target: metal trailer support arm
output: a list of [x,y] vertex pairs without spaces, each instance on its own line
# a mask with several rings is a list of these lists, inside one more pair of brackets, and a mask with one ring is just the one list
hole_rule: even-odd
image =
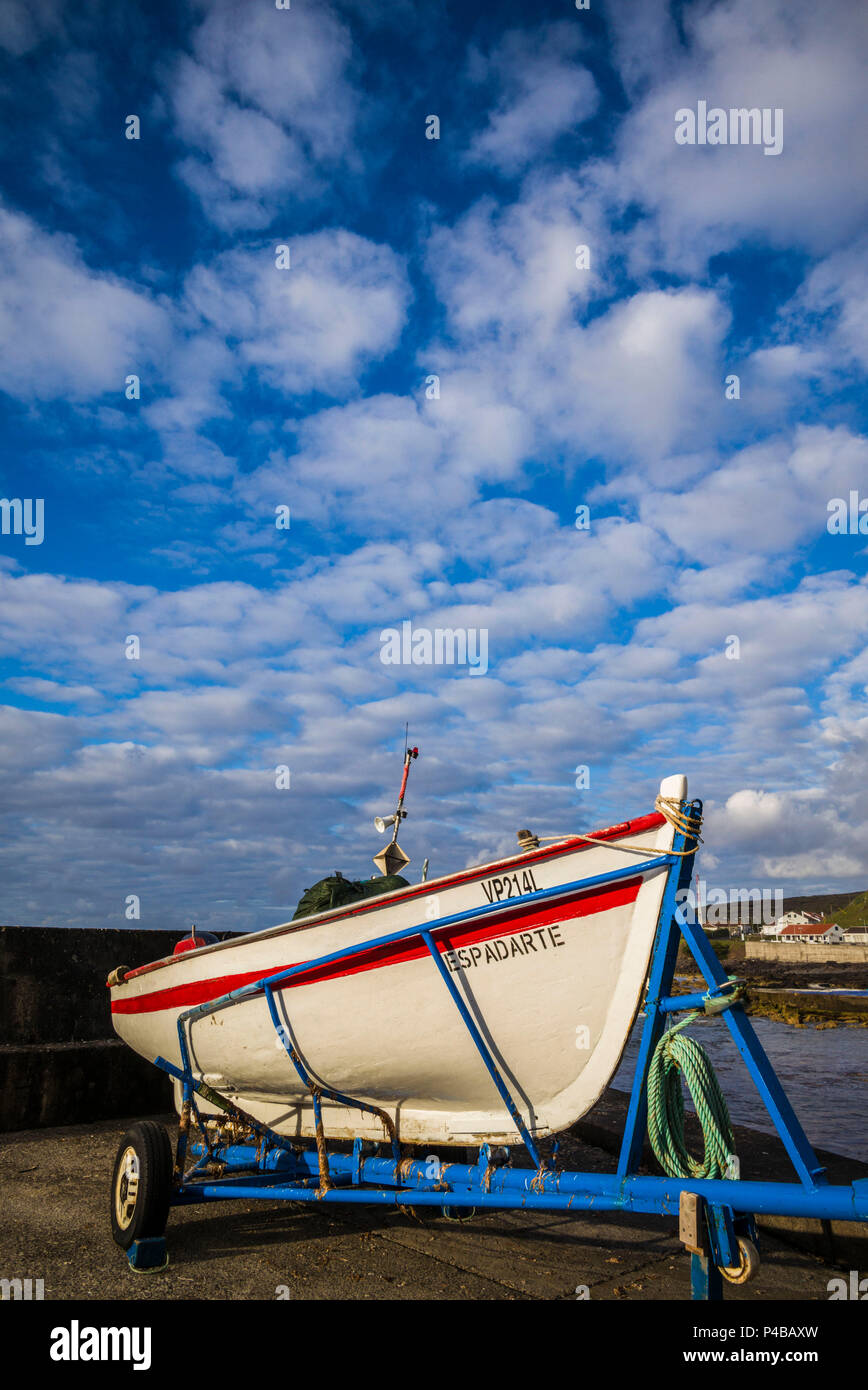
[[389,1138],[395,1163],[400,1162],[400,1151],[394,1122],[384,1110],[350,1097],[343,1093],[319,1084],[312,1080],[302,1062],[297,1049],[291,1046],[287,1033],[287,1028],[280,1022],[272,986],[265,984],[264,989],[272,1022],[302,1082],[310,1092],[313,1102],[317,1132],[317,1143],[324,1179],[328,1181],[328,1160],[321,1143],[322,1125],[320,1098],[324,1096],[340,1104],[371,1114],[380,1119]]
[[[678,831],[674,837],[673,853],[682,852],[670,870],[663,898],[646,994],[646,1017],[641,1038],[617,1172],[623,1178],[638,1172],[647,1121],[647,1079],[651,1058],[664,1030],[667,1015],[679,1007],[696,1007],[695,997],[671,997],[679,944],[684,939],[710,991],[722,995],[732,985],[699,924],[691,922],[678,897],[690,885],[697,844]],[[812,1148],[740,1001],[722,1009],[723,1017],[802,1183],[810,1189],[827,1184],[825,1171]],[[691,810],[701,815],[701,802],[693,801]]]
[[[737,1002],[723,1012],[723,1017],[801,1181],[807,1186],[825,1185],[828,1181],[824,1168],[815,1155],[811,1146],[742,1004]],[[728,983],[728,978],[699,925],[689,921],[681,906],[676,911],[676,921],[709,987],[715,987]]]
[[[622,1178],[638,1171],[647,1124],[647,1079],[651,1058],[664,1029],[664,1018],[657,1006],[660,997],[671,993],[680,938],[675,922],[679,891],[689,886],[693,870],[696,848],[695,841],[691,853],[684,853],[688,843],[682,831],[677,830],[674,836],[672,849],[675,856],[671,862],[661,905],[650,970],[646,1000],[646,1017],[641,1036],[633,1083],[617,1169],[618,1176]],[[701,803],[693,802],[694,807],[701,808]]]
[[443,961],[439,950],[432,938],[429,930],[422,930],[421,935],[446,985],[464,1023],[527,1149],[538,1169],[542,1169],[543,1161],[515,1103],[483,1038]]

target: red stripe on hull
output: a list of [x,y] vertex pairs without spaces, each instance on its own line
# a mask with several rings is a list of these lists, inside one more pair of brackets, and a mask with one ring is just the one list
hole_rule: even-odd
[[[496,914],[496,920],[462,923],[439,929],[433,936],[440,953],[461,949],[501,936],[511,936],[635,902],[642,881],[641,875],[579,896],[568,902],[528,911],[526,906]],[[217,998],[231,991],[292,966],[284,964],[272,967],[174,986],[129,999],[112,1001],[112,1013],[137,1014],[177,1008],[188,1008]],[[363,945],[345,960],[321,965],[292,977],[278,987],[284,989],[340,978],[421,958],[428,954],[426,946],[417,938],[411,938],[366,949]]]

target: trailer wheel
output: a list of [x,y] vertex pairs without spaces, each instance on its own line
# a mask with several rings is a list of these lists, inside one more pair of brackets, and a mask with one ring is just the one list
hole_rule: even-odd
[[170,1140],[163,1126],[152,1121],[141,1121],[131,1126],[120,1142],[113,1169],[110,1197],[111,1224],[114,1241],[123,1249],[129,1249],[134,1241],[163,1235],[167,1223],[172,1182],[173,1162]]
[[721,1273],[731,1284],[744,1284],[754,1277],[759,1267],[759,1254],[753,1242],[744,1237],[739,1237],[738,1242],[740,1261],[739,1266],[721,1267]]

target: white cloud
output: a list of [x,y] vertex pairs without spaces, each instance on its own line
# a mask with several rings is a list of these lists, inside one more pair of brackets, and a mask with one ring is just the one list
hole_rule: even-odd
[[[706,691],[710,695],[731,683],[759,695],[782,683],[796,688],[855,652],[868,628],[868,585],[846,573],[805,579],[793,591],[716,605],[709,602],[687,602],[658,616],[640,619],[635,633],[640,641],[674,648],[686,656],[709,662]],[[740,658],[732,659],[725,657],[725,642],[730,633],[740,638]],[[764,672],[763,685],[757,685],[760,669]]]
[[[754,868],[767,879],[827,883],[837,880],[854,881],[854,876],[868,872],[868,855],[860,829],[849,820],[847,804],[837,804],[820,788],[804,788],[777,794],[751,789],[743,789],[731,795],[721,809],[709,815],[707,830],[723,848],[739,850],[753,857]],[[832,783],[837,782],[838,774],[833,770]]]
[[177,166],[181,177],[200,199],[206,215],[228,230],[267,225],[281,197],[309,198],[321,192],[323,168],[352,158],[350,136],[358,99],[347,77],[351,51],[348,31],[326,6],[280,10],[268,5],[236,5],[230,0],[213,0],[193,38],[193,57],[183,56],[172,72],[169,87],[177,134],[193,151]]
[[70,236],[46,233],[25,215],[0,207],[0,337],[8,349],[0,360],[0,387],[13,395],[41,400],[62,397],[78,400],[113,391],[121,403],[127,374],[146,376],[164,353],[170,335],[166,310],[147,295],[123,283],[120,278],[88,268]]
[[321,524],[339,514],[342,528],[352,532],[373,527],[377,534],[394,533],[394,507],[399,507],[405,534],[431,529],[443,511],[467,502],[476,494],[474,485],[446,475],[442,440],[433,411],[423,409],[411,398],[380,395],[319,411],[297,422],[297,447],[292,454],[274,450],[266,463],[239,482],[240,494],[250,508],[260,511],[291,500],[293,517]]
[[[467,345],[479,336],[495,335],[506,343],[530,331],[537,338],[558,328],[593,294],[599,294],[606,285],[607,246],[605,226],[596,203],[586,198],[582,185],[570,175],[533,179],[516,202],[500,207],[490,198],[481,198],[451,226],[434,227],[427,246],[427,269],[449,313],[451,327]],[[576,269],[576,245],[585,243],[591,247],[591,271]]]
[[[621,300],[583,325],[580,320],[582,296],[588,293],[587,273],[575,269],[574,246],[582,241],[597,245],[578,224],[549,226],[526,207],[511,210],[499,223],[480,206],[451,233],[441,229],[433,238],[429,258],[432,274],[461,346],[429,350],[427,358],[442,363],[444,400],[449,392],[451,374],[472,370],[477,380],[487,376],[490,390],[532,420],[538,436],[568,446],[574,454],[618,454],[651,462],[677,449],[688,449],[702,441],[724,408],[719,354],[729,317],[715,294],[698,288],[641,292]],[[519,236],[516,224],[524,222],[525,234]],[[664,476],[672,476],[668,459]]]
[[265,381],[290,395],[301,395],[313,389],[335,392],[350,387],[371,358],[380,357],[396,345],[404,324],[409,288],[402,260],[389,247],[377,244],[340,228],[291,239],[291,269],[277,269],[274,257],[277,243],[254,250],[232,250],[190,272],[186,282],[187,302],[220,338],[236,341],[239,363],[255,369]]
[[498,100],[484,128],[473,137],[466,155],[468,162],[491,165],[507,175],[517,173],[543,157],[561,134],[573,132],[597,110],[598,92],[591,73],[576,60],[584,42],[580,31],[574,23],[566,22],[535,30],[516,30],[506,33],[487,59],[476,53],[471,62],[471,75],[478,81],[496,79],[499,90]]
[[[730,0],[685,8],[682,17],[687,42],[683,44],[657,4],[634,30],[632,13],[618,17],[625,70],[638,97],[619,130],[616,160],[598,169],[601,182],[616,204],[637,200],[654,215],[639,222],[633,239],[636,267],[662,263],[682,274],[701,269],[712,254],[736,245],[744,236],[764,238],[776,245],[830,250],[863,226],[868,205],[868,154],[863,136],[864,55],[868,38],[868,10],[844,0],[819,7],[811,0],[771,0],[758,7],[753,0]],[[698,100],[726,108],[782,108],[784,115],[783,153],[766,157],[758,146],[678,146],[674,140],[676,110],[696,107]]]
[[[699,448],[724,415],[722,346],[729,324],[729,313],[716,292],[696,286],[641,290],[613,301],[624,240],[608,228],[598,197],[571,176],[530,179],[517,202],[500,209],[488,197],[480,200],[452,226],[437,226],[429,237],[426,266],[447,314],[448,338],[427,348],[423,361],[442,370],[442,397],[446,401],[453,376],[466,374],[478,396],[480,384],[526,418],[536,450],[563,449],[568,457],[608,456],[653,467],[662,459],[661,477],[673,477],[672,452]],[[591,270],[576,268],[576,247],[590,247]]]
[[868,366],[868,239],[863,237],[825,258],[811,269],[793,301],[782,310],[783,322],[792,326],[807,342],[804,350],[818,355],[824,352],[834,365],[845,368],[854,364],[863,370]]
[[21,57],[36,47],[50,36],[62,35],[64,31],[65,6],[62,0],[6,0],[0,8],[0,46],[16,58]]
[[788,553],[799,541],[824,538],[829,517],[827,506],[830,497],[845,497],[868,476],[868,441],[843,427],[801,426],[792,438],[774,437],[742,450],[691,488],[680,492],[648,492],[641,503],[641,517],[663,532],[691,558],[702,561],[713,555],[718,562]]
[[67,685],[60,682],[33,677],[8,678],[6,685],[11,689],[17,691],[30,698],[47,703],[67,703],[79,705],[100,705],[103,701],[103,696],[93,686],[76,684]]

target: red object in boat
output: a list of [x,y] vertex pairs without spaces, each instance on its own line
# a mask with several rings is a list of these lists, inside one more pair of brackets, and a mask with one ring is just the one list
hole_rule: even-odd
[[182,938],[174,947],[173,954],[176,956],[188,951],[200,948],[208,944],[203,938],[196,936]]

